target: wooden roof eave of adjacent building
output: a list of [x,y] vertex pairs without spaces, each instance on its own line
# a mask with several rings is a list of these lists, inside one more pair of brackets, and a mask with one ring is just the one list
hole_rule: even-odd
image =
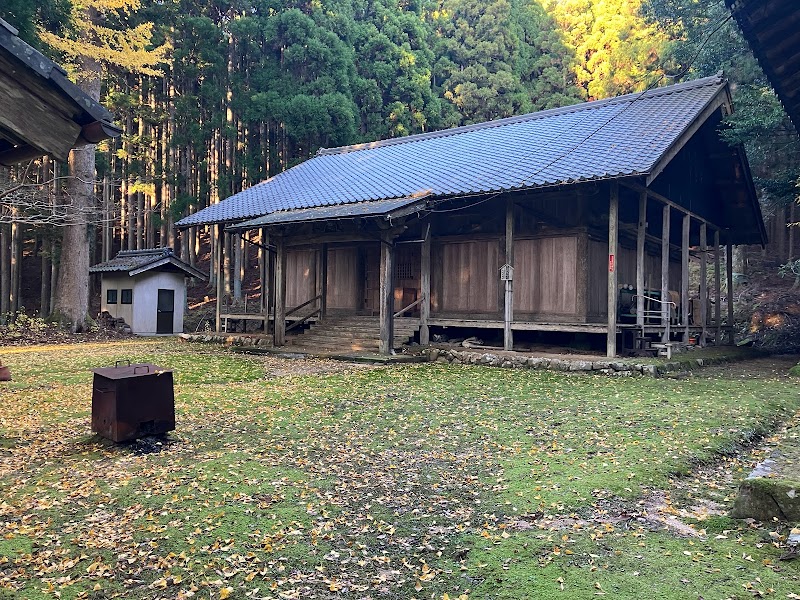
[[120,135],[122,130],[113,123],[113,116],[68,79],[63,69],[19,38],[16,29],[0,18],[0,164],[9,165],[47,154],[60,161],[66,161],[72,148],[94,143]]
[[767,77],[784,106],[796,130],[800,135],[800,4],[795,0],[725,0],[728,7]]

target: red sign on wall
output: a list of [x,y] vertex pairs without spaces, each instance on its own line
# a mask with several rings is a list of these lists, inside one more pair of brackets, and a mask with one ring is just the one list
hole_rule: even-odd
[[615,267],[615,255],[610,253],[609,258],[609,272],[613,274]]

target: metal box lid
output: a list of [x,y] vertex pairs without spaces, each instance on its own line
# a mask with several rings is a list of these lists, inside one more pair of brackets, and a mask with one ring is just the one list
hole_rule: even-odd
[[109,367],[93,369],[94,374],[110,379],[115,380],[152,375],[159,375],[165,373],[172,373],[172,369],[163,369],[153,364],[145,363],[133,364],[121,366]]

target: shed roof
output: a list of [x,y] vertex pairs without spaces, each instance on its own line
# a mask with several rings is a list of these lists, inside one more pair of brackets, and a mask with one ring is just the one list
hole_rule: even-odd
[[[305,210],[320,207],[358,204],[426,195],[429,200],[627,177],[642,177],[650,184],[688,139],[710,116],[731,103],[726,81],[721,75],[628,95],[435,132],[319,151],[314,158],[179,221],[178,228],[210,223],[234,223],[287,211]],[[758,212],[757,200],[749,187],[744,193]],[[266,219],[265,224],[285,220],[276,216]],[[741,173],[748,173],[746,164],[736,165]]]
[[182,261],[174,255],[171,248],[158,248],[154,249],[121,251],[113,259],[90,267],[90,273],[126,273],[131,277],[147,271],[160,268],[165,268],[182,271],[188,276],[196,277],[205,280],[207,276],[187,263]]
[[70,150],[74,147],[97,142],[120,134],[122,130],[113,123],[113,116],[102,106],[69,80],[62,68],[18,37],[18,30],[0,18],[0,164],[9,165],[26,159],[48,154],[60,161],[66,161]]
[[725,0],[727,4],[770,82],[781,100],[796,129],[800,134],[800,4],[795,0]]

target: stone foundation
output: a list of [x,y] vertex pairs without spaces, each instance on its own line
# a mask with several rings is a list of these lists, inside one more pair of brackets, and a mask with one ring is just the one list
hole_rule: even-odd
[[[641,364],[619,359],[615,360],[603,359],[594,360],[545,357],[533,357],[522,354],[500,354],[488,353],[475,350],[429,347],[421,350],[422,357],[431,362],[454,364],[480,365],[504,368],[533,369],[601,374],[616,377],[644,376],[655,377],[681,377],[698,368],[731,362],[735,359],[722,357],[716,358],[685,358],[661,364]],[[215,343],[227,346],[272,348],[272,336],[257,336],[242,334],[215,333],[181,334],[178,338],[190,342]]]
[[521,355],[485,353],[472,350],[461,350],[437,348],[427,348],[422,351],[430,362],[453,364],[462,364],[481,365],[505,368],[534,369],[592,373],[618,377],[626,377],[640,375],[654,377],[685,375],[693,369],[730,362],[729,358],[689,358],[679,361],[673,361],[662,364],[642,364],[619,360],[602,359],[598,360],[540,357]]

